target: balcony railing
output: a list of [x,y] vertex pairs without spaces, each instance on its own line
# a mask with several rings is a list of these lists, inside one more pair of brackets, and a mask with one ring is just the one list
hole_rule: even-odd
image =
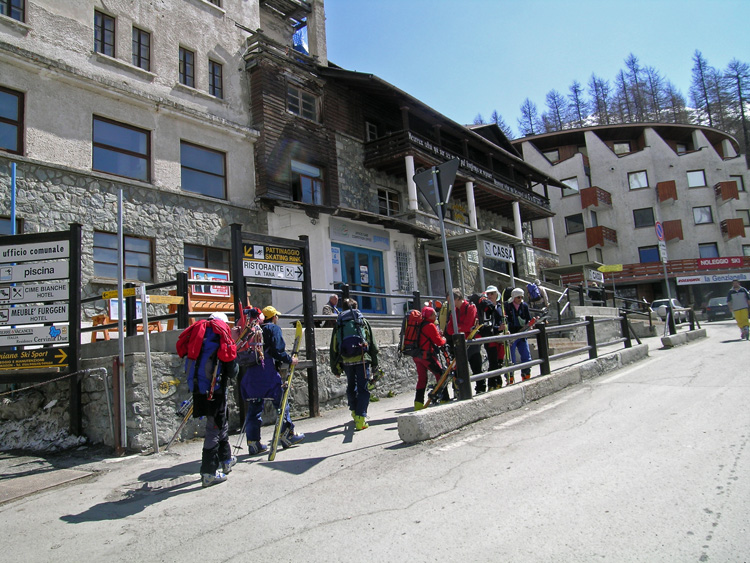
[[720,226],[722,234],[725,240],[730,240],[739,237],[745,237],[745,231],[743,219],[739,218],[732,219],[721,220]]
[[658,199],[660,203],[672,203],[678,199],[676,184],[677,183],[673,180],[658,182],[656,187]]
[[580,194],[582,209],[585,209],[591,206],[599,207],[599,206],[611,208],[612,206],[612,198],[611,193],[597,186],[592,186],[592,187],[581,189]]
[[617,234],[615,230],[604,226],[596,226],[598,227],[587,228],[586,230],[587,248],[591,248],[597,246],[603,247],[617,245]]
[[682,224],[680,219],[675,220],[664,221],[663,224],[664,235],[665,241],[669,241],[675,239],[680,240],[684,240],[683,233]]

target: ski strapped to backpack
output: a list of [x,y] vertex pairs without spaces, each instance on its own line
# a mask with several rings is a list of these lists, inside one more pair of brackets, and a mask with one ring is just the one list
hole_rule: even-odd
[[363,355],[369,348],[365,334],[364,327],[364,318],[361,312],[357,309],[349,309],[339,314],[336,323],[336,328],[338,332],[339,351],[339,355],[343,357],[353,357]]
[[[286,380],[286,384],[278,412],[278,417],[276,423],[267,461],[274,461],[276,454],[284,420],[284,416],[288,402],[292,379],[295,369],[295,365],[293,364],[289,367],[289,372]],[[300,348],[302,335],[303,331],[301,322],[297,321],[295,327],[295,339],[293,345],[292,357],[297,357]]]
[[264,359],[263,343],[263,333],[261,325],[263,318],[262,312],[258,307],[249,308],[247,317],[245,321],[242,333],[237,343],[237,363],[241,368],[245,368],[257,365],[262,364]]
[[[448,362],[448,365],[432,390],[428,395],[427,401],[425,403],[425,409],[433,402],[440,396],[447,383],[455,378],[457,374],[455,373],[456,359],[454,358]],[[481,327],[480,323],[475,325],[467,337],[467,341],[473,339]],[[446,353],[446,360],[448,360],[448,356]]]
[[399,341],[399,354],[403,354],[412,357],[419,357],[422,353],[420,346],[420,338],[425,321],[420,311],[416,309],[412,309],[407,313],[403,319]]

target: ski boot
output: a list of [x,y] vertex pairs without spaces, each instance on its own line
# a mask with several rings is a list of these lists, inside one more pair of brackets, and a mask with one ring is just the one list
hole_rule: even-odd
[[514,376],[512,373],[510,374],[506,374],[506,385],[511,385],[515,383]]
[[216,484],[225,482],[227,480],[227,476],[222,471],[217,469],[215,473],[213,474],[206,473],[201,475],[201,483],[203,488],[205,488]]
[[279,440],[284,450],[288,448],[298,444],[305,438],[305,434],[297,434],[293,433],[291,429],[287,428],[282,434]]
[[414,404],[414,411],[418,411],[424,409],[425,407],[423,402],[415,401]]
[[220,467],[221,472],[227,475],[232,471],[232,467],[237,463],[237,456],[232,455],[230,459],[225,461],[221,462]]
[[362,416],[355,416],[355,430],[358,431],[364,430],[370,427],[366,420],[366,417]]
[[248,445],[249,455],[264,454],[268,452],[268,447],[259,441],[248,441]]

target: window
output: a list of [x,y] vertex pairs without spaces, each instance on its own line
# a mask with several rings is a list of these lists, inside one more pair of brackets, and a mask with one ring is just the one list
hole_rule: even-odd
[[99,117],[94,117],[93,124],[93,169],[99,171],[148,182],[150,177],[150,136],[148,131]]
[[581,213],[565,217],[566,230],[567,234],[572,234],[582,232],[584,231],[583,215]]
[[305,203],[317,205],[322,205],[322,193],[323,189],[322,174],[320,169],[304,163],[292,160],[291,164],[292,172],[292,180],[293,200]]
[[366,122],[366,141],[371,141],[375,140],[379,137],[378,133],[378,129],[377,125],[371,122]]
[[731,175],[729,176],[730,180],[736,181],[737,185],[738,192],[742,192],[746,191],[745,186],[744,179],[742,175],[737,175],[735,176]]
[[750,226],[750,210],[744,209],[745,210],[741,209],[737,211],[737,216],[743,220],[743,225],[746,227]]
[[597,227],[598,225],[598,216],[596,212],[592,210],[590,212],[590,223],[592,227]]
[[390,190],[382,189],[378,189],[379,214],[389,216],[394,215],[400,212],[400,199],[398,193]]
[[635,228],[650,227],[655,225],[655,222],[653,208],[642,208],[633,210],[634,224]]
[[595,248],[596,261],[600,263],[604,264],[603,253],[601,249],[597,247],[598,248]]
[[713,223],[712,210],[710,206],[703,206],[699,207],[694,207],[693,209],[694,221],[696,225],[701,224],[708,224]]
[[743,252],[743,256],[750,256],[750,245],[744,245],[742,246]]
[[195,87],[195,83],[194,79],[195,73],[195,68],[194,64],[195,56],[194,52],[180,46],[179,51],[179,82],[184,85],[193,88]]
[[111,57],[115,56],[115,18],[95,10],[95,20],[94,24],[95,38],[94,51]]
[[287,107],[288,111],[296,115],[315,121],[317,120],[316,101],[315,97],[308,93],[293,86],[288,85]]
[[208,0],[210,3],[218,7],[221,7],[221,0]]
[[719,257],[718,247],[716,243],[703,243],[699,245],[699,254],[700,258],[715,258]]
[[209,94],[218,98],[223,98],[223,68],[221,64],[215,61],[209,60]]
[[677,143],[676,146],[676,150],[677,154],[683,154],[687,152],[688,148],[686,144]]
[[634,172],[628,173],[628,178],[629,188],[632,190],[648,187],[648,180],[646,171],[638,171]]
[[146,71],[150,71],[150,34],[147,32],[133,26],[132,35],[132,64]]
[[24,22],[24,4],[25,0],[0,0],[0,14],[7,16],[18,21]]
[[191,267],[224,270],[230,270],[230,254],[228,250],[212,247],[188,244],[184,244],[184,267],[186,271]]
[[553,149],[555,150],[546,151],[542,153],[544,157],[548,159],[551,163],[554,163],[559,161],[559,150],[557,149]]
[[570,264],[576,264],[587,263],[589,259],[588,260],[588,255],[587,251],[570,254]]
[[640,263],[659,262],[660,260],[659,252],[657,246],[647,246],[643,247],[639,247],[638,251],[639,253],[639,259]]
[[226,177],[225,154],[218,151],[182,141],[180,146],[181,170],[181,187],[185,190],[220,199],[226,199]]
[[561,184],[562,183],[569,187],[562,190],[562,197],[565,197],[579,194],[579,185],[577,176],[561,180]]
[[[124,278],[147,282],[153,281],[153,256],[152,241],[148,239],[125,235],[123,239],[124,249]],[[94,270],[94,276],[108,278],[118,278],[117,261],[117,254],[118,238],[117,234],[95,231],[94,236],[93,252]]]
[[706,183],[705,174],[703,170],[697,170],[693,171],[688,171],[687,176],[688,188],[698,187],[705,187]]
[[613,149],[614,153],[618,155],[627,154],[631,152],[631,145],[629,141],[623,141],[619,142],[613,142]]
[[0,150],[16,154],[22,154],[23,150],[23,116],[24,94],[22,93],[0,87]]
[[0,235],[23,234],[23,220],[16,217],[16,225],[15,232],[11,234],[11,228],[12,224],[9,217],[0,217]]

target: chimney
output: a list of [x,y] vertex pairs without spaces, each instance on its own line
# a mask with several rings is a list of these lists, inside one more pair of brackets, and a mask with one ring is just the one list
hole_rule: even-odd
[[326,37],[324,0],[312,0],[312,11],[307,18],[308,45],[311,56],[316,56],[320,65],[324,66],[328,66]]

